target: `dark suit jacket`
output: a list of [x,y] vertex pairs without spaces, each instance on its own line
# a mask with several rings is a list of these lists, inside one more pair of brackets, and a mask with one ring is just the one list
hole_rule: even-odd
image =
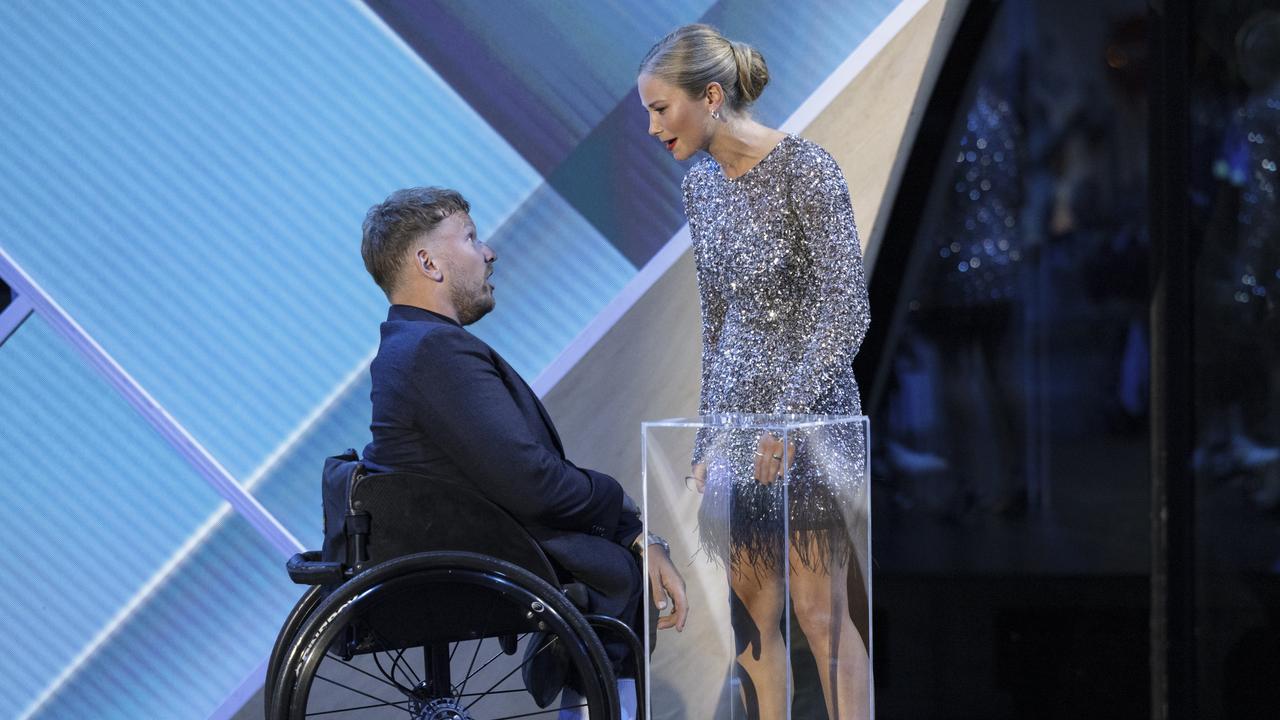
[[559,437],[543,405],[521,377],[490,347],[449,318],[415,307],[392,305],[381,328],[381,344],[372,365],[372,441],[364,451],[365,465],[374,471],[408,471],[452,481],[464,480],[516,517],[552,557],[571,572],[596,563],[588,556],[599,553],[601,539],[626,546],[641,532],[638,514],[624,510],[624,493],[615,478],[592,470],[579,468],[567,460]]

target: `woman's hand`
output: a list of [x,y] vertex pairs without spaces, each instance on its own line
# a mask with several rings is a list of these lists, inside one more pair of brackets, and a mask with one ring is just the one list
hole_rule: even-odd
[[705,463],[700,463],[692,466],[691,475],[686,478],[686,482],[692,481],[693,486],[699,493],[703,493],[705,488],[707,472],[707,467]]
[[794,460],[795,452],[795,443],[788,441],[784,447],[783,440],[772,432],[767,432],[762,435],[755,455],[754,476],[757,481],[763,484],[770,484],[783,475],[784,469],[789,469]]

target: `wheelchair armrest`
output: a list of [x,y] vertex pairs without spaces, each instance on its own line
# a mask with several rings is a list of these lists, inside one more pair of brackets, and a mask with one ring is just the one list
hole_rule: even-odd
[[304,585],[337,585],[345,581],[346,577],[345,570],[341,562],[325,562],[320,560],[321,551],[307,551],[292,556],[287,562],[288,574],[293,582]]

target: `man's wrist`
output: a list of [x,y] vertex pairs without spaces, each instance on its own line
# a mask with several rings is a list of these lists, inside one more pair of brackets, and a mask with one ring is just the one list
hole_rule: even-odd
[[651,532],[647,532],[644,537],[645,547],[655,545],[660,547],[665,554],[670,554],[670,547],[668,542],[660,536]]

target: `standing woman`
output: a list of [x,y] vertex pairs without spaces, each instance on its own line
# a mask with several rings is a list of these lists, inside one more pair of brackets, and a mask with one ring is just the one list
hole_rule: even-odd
[[[862,411],[851,364],[870,321],[860,248],[845,180],[835,160],[816,144],[754,122],[748,111],[769,80],[761,53],[704,25],[687,25],[672,32],[651,49],[639,68],[638,90],[649,117],[649,130],[678,161],[706,152],[683,179],[684,204],[692,238],[703,310],[701,413],[785,413],[857,415]],[[693,476],[704,496],[701,512],[702,543],[712,558],[727,558],[732,588],[744,605],[754,628],[735,627],[740,637],[756,637],[738,657],[749,716],[767,720],[786,717],[788,659],[780,625],[785,604],[782,553],[789,554],[791,599],[795,613],[816,659],[830,719],[868,718],[870,674],[867,649],[850,616],[847,589],[850,566],[860,561],[846,525],[848,487],[834,487],[806,455],[769,434],[740,443],[720,442],[703,434],[695,446]],[[786,462],[790,467],[790,526],[785,549],[779,542],[784,525],[779,478]]]

